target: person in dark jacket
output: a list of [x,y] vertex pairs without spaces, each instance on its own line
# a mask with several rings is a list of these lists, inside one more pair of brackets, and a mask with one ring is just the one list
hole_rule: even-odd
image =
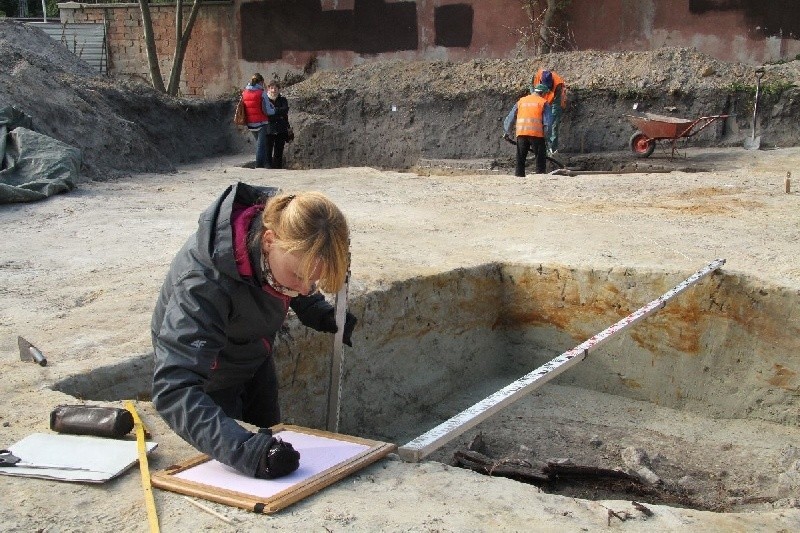
[[256,143],[256,168],[270,168],[267,147],[267,141],[269,122],[276,111],[264,88],[264,77],[259,73],[255,73],[248,84],[242,92],[242,99],[244,106],[248,129],[252,134]]
[[283,168],[283,158],[284,148],[287,141],[288,132],[290,127],[288,118],[289,106],[287,99],[280,94],[280,84],[276,81],[271,81],[267,86],[267,94],[270,101],[274,107],[275,113],[270,118],[267,130],[266,149],[268,161],[271,168]]
[[[272,353],[276,335],[291,307],[303,324],[319,331],[337,332],[334,309],[316,289],[336,293],[345,281],[349,258],[349,229],[342,212],[324,194],[313,192],[282,194],[275,188],[259,188],[240,183],[229,187],[199,218],[198,228],[174,258],[160,292],[152,319],[151,332],[155,355],[152,396],[155,408],[174,431],[203,453],[243,473],[260,478],[273,478],[296,470],[299,456],[293,448],[272,437],[269,431],[252,432],[237,423],[237,419],[266,429],[280,421],[277,378]],[[351,335],[357,319],[348,312],[342,341],[352,347]]]

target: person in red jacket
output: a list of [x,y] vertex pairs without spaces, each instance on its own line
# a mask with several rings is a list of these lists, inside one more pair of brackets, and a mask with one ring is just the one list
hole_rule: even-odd
[[271,116],[275,115],[276,111],[265,90],[263,76],[259,73],[255,73],[246,87],[242,92],[242,98],[245,108],[245,114],[247,118],[247,126],[256,141],[256,168],[271,168],[267,154],[267,143],[268,127]]

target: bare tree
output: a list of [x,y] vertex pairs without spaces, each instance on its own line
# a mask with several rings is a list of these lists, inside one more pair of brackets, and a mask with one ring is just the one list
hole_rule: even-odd
[[555,25],[556,15],[567,7],[571,0],[521,0],[525,12],[527,16],[529,25],[526,37],[530,40],[532,46],[537,54],[547,53],[553,50],[566,39]]
[[139,4],[142,17],[142,22],[150,74],[152,86],[161,92],[166,92],[160,70],[153,32],[152,23],[149,7],[149,0],[139,0]]
[[184,28],[183,17],[183,0],[176,0],[175,7],[175,28],[176,34],[172,68],[168,84],[165,89],[164,81],[161,74],[155,42],[148,0],[138,0],[142,17],[143,29],[151,80],[154,88],[172,95],[178,95],[183,62],[185,54],[202,0],[194,0],[188,19]]

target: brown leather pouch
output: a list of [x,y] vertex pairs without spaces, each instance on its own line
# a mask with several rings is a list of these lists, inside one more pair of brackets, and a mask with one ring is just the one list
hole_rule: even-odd
[[82,405],[59,405],[50,413],[50,429],[62,433],[81,435],[88,435],[111,438],[121,438],[130,432],[134,426],[133,415],[125,409],[110,407]]

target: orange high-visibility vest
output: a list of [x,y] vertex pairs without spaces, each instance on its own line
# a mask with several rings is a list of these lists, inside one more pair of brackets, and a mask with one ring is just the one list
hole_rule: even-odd
[[[561,87],[560,96],[560,105],[562,109],[566,108],[567,99],[566,94],[567,92],[566,85],[563,78],[554,71],[550,70],[553,78],[553,86],[549,92],[544,95],[548,102],[548,103],[552,105],[558,88]],[[539,69],[535,75],[532,83],[534,87],[541,82],[541,79],[544,69]]]
[[546,99],[542,96],[538,94],[531,94],[520,99],[517,105],[516,136],[522,136],[544,137],[544,126],[543,122],[544,110],[546,103]]

